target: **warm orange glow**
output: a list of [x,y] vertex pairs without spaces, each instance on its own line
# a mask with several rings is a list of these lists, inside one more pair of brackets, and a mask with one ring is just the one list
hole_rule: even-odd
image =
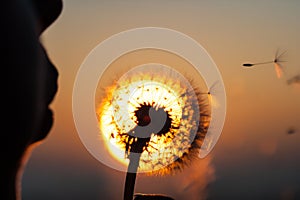
[[219,103],[213,94],[210,94],[208,95],[209,101],[212,107],[215,107],[217,108],[221,105]]
[[278,78],[281,78],[283,73],[282,70],[281,66],[277,63],[274,63],[275,67],[276,74]]
[[189,83],[177,75],[170,75],[163,70],[154,74],[145,72],[137,73],[120,80],[107,90],[106,97],[102,102],[98,110],[99,125],[107,144],[107,147],[114,158],[127,165],[128,161],[125,156],[125,144],[131,142],[127,139],[119,135],[129,132],[137,126],[135,112],[142,104],[152,105],[155,108],[163,108],[169,114],[172,121],[172,127],[180,127],[178,128],[170,128],[169,132],[159,136],[152,133],[148,148],[141,154],[139,169],[141,171],[154,171],[160,169],[164,166],[171,164],[176,160],[189,153],[194,137],[197,133],[199,116],[198,99],[194,91],[189,84]]

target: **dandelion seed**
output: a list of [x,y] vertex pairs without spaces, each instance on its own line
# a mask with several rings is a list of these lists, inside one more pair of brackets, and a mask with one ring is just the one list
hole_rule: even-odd
[[216,92],[214,89],[218,83],[218,81],[216,81],[216,83],[215,81],[209,89],[208,92],[203,93],[199,93],[203,95],[208,95],[209,101],[212,107],[219,107],[220,105],[215,96]]
[[265,62],[255,63],[244,63],[243,66],[246,67],[252,67],[258,65],[262,65],[269,64],[273,63],[274,65],[275,71],[278,78],[281,78],[283,74],[283,70],[282,63],[287,61],[284,61],[283,58],[284,54],[285,56],[286,51],[283,52],[279,54],[279,50],[277,49],[274,59],[275,60]]

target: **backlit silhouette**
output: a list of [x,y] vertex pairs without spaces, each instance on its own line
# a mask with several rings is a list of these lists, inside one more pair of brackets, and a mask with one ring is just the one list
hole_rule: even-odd
[[[99,124],[106,140],[111,144],[125,152],[125,156],[122,157],[114,156],[121,161],[129,161],[125,183],[124,196],[124,200],[132,200],[134,192],[136,173],[141,172],[161,175],[175,171],[181,171],[183,167],[198,157],[201,146],[209,127],[210,117],[208,110],[208,105],[200,93],[193,88],[187,80],[182,78],[182,75],[167,69],[168,70],[155,71],[140,73],[134,73],[124,79],[119,80],[118,84],[108,90],[107,95],[99,109]],[[135,198],[149,198],[145,195],[142,197]],[[156,200],[161,197],[155,196]],[[153,199],[153,195],[148,197]]]

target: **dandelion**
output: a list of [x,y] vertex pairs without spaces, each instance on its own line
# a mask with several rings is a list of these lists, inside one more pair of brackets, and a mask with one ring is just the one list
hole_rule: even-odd
[[271,61],[256,63],[244,63],[243,66],[246,67],[252,67],[258,65],[270,64],[273,63],[274,65],[275,71],[278,78],[281,78],[283,74],[283,70],[282,63],[287,61],[282,60],[284,55],[287,52],[285,51],[279,54],[279,52],[277,49],[275,56],[273,60]]
[[170,68],[160,66],[151,68],[140,67],[135,68],[124,75],[107,94],[99,110],[99,123],[105,138],[116,147],[124,151],[124,157],[118,159],[129,160],[125,182],[124,195],[124,200],[132,200],[133,198],[136,176],[137,172],[145,172],[149,174],[156,174],[161,175],[181,170],[198,156],[202,144],[208,129],[210,121],[209,106],[197,88],[191,86],[190,82],[178,72]]

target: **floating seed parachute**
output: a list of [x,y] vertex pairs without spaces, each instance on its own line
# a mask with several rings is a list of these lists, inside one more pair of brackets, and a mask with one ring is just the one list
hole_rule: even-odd
[[258,65],[268,64],[272,63],[274,64],[274,68],[277,76],[279,78],[281,78],[283,74],[283,70],[282,63],[287,61],[282,60],[284,55],[287,52],[283,52],[279,54],[277,49],[274,60],[265,62],[257,63],[244,63],[243,66],[246,67],[252,67]]

